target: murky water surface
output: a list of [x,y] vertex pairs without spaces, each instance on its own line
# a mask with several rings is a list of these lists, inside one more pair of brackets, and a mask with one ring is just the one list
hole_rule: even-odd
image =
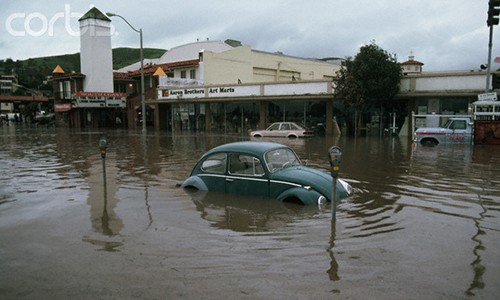
[[[206,151],[218,145],[247,137],[193,134],[149,133],[144,137],[140,133],[123,131],[82,132],[57,129],[37,129],[0,127],[0,298],[53,299],[220,299],[221,295],[241,299],[497,299],[500,292],[500,147],[463,145],[428,148],[413,145],[399,139],[342,138],[338,141],[317,137],[306,140],[278,140],[289,145],[310,165],[327,169],[326,150],[336,142],[344,152],[340,174],[355,187],[355,195],[343,201],[337,208],[337,219],[332,221],[330,207],[305,207],[281,204],[268,199],[245,198],[232,195],[191,193],[175,186],[190,174],[196,160]],[[109,143],[106,162],[106,190],[103,185],[102,162],[97,143],[105,135]]]

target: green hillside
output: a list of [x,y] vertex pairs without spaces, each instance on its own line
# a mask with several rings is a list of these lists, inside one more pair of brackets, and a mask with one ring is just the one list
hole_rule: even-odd
[[[140,49],[130,48],[114,48],[113,51],[113,67],[115,70],[127,66],[140,60]],[[144,48],[144,58],[152,59],[161,57],[167,50],[162,49],[148,48]]]
[[[19,84],[32,89],[44,91],[44,95],[53,89],[49,86],[44,83],[47,79],[47,76],[51,75],[54,68],[59,65],[67,72],[76,71],[80,71],[80,53],[35,58],[13,61],[11,58],[0,60],[0,73],[7,74],[17,74]],[[136,62],[140,60],[140,49],[130,48],[117,48],[113,50],[113,69],[118,69]],[[149,59],[161,57],[167,50],[162,49],[144,48],[144,57]],[[17,90],[22,94],[23,90]]]

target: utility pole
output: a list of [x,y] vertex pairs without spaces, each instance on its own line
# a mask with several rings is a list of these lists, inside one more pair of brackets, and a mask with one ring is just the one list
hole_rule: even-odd
[[500,0],[489,0],[488,17],[487,21],[487,25],[489,28],[489,32],[488,55],[488,59],[487,68],[486,83],[485,92],[488,92],[490,90],[491,74],[491,64],[492,48],[493,30],[493,26],[499,24],[500,4]]

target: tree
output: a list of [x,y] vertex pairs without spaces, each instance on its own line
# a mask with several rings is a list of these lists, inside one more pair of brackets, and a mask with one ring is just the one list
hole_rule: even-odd
[[335,93],[336,97],[342,99],[349,105],[354,108],[355,114],[354,120],[355,133],[359,135],[359,128],[361,125],[363,113],[370,109],[379,108],[381,117],[383,113],[383,106],[393,99],[399,90],[399,86],[402,76],[402,70],[394,54],[389,54],[373,42],[360,48],[360,52],[356,55],[354,59],[350,57],[344,61],[341,68],[338,73],[338,77],[336,83]]

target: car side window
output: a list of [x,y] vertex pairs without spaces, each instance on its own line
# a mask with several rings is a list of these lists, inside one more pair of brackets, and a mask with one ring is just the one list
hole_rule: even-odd
[[290,124],[286,123],[287,124],[282,124],[281,129],[282,130],[290,130]]
[[227,156],[225,153],[217,153],[209,156],[202,162],[201,169],[202,171],[212,173],[225,173]]
[[459,120],[461,121],[456,121],[458,120],[454,121],[452,125],[451,124],[451,129],[466,129],[466,125],[465,121]]
[[244,175],[256,176],[260,176],[264,175],[264,169],[262,165],[260,160],[255,157],[249,155],[243,154],[236,154],[234,153],[230,155],[229,167],[229,171],[231,174]]
[[281,124],[277,123],[272,125],[267,129],[270,130],[279,130],[279,127],[280,125]]

